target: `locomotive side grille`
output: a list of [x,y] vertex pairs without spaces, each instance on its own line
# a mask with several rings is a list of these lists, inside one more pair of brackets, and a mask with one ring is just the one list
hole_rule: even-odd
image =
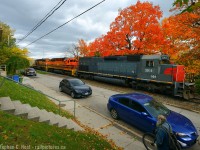
[[127,57],[127,61],[140,61],[141,55],[128,55]]
[[82,71],[89,71],[89,69],[88,65],[79,65],[79,70]]

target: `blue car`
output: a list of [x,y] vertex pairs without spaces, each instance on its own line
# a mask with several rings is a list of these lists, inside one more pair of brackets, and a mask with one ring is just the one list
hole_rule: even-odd
[[120,94],[114,95],[110,97],[108,102],[107,107],[113,119],[120,119],[136,127],[145,132],[150,132],[154,133],[156,127],[157,117],[160,114],[165,115],[168,121],[172,127],[173,131],[177,136],[177,138],[182,148],[185,148],[190,147],[196,143],[198,136],[197,130],[193,124],[189,119],[184,116],[180,114],[170,110],[166,107],[152,98],[151,96],[145,94],[137,93],[133,93],[129,94]]

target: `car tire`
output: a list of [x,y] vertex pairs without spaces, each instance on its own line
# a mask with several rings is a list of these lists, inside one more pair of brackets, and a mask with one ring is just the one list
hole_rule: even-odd
[[112,118],[118,120],[116,119],[120,119],[119,118],[117,111],[115,109],[111,109],[110,113]]
[[61,86],[59,86],[59,91],[62,92],[63,91]]
[[73,92],[71,92],[71,97],[74,98],[75,98],[75,93]]

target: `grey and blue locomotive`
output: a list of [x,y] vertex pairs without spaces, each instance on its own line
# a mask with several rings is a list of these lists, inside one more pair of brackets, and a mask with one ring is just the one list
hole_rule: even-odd
[[108,82],[124,84],[130,85],[135,88],[141,88],[146,89],[150,91],[158,91],[171,94],[175,96],[179,96],[188,99],[193,98],[192,90],[195,83],[190,83],[185,81],[185,75],[184,66],[170,63],[170,58],[166,55],[128,55],[126,56],[119,56],[97,57],[81,57],[79,60],[79,66],[76,74],[80,77],[88,78]]

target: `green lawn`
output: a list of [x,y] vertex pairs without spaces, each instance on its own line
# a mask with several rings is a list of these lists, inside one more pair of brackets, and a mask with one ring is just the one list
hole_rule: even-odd
[[113,149],[109,143],[100,137],[91,133],[75,132],[74,131],[47,125],[47,124],[36,122],[28,120],[8,114],[1,111],[0,112],[0,149],[6,149],[5,146],[10,146],[9,148],[7,147],[7,149],[14,149],[11,147],[15,147],[15,149],[38,149],[36,148],[43,149],[47,149],[47,147],[54,149],[75,150],[100,150],[107,149],[105,150]]

